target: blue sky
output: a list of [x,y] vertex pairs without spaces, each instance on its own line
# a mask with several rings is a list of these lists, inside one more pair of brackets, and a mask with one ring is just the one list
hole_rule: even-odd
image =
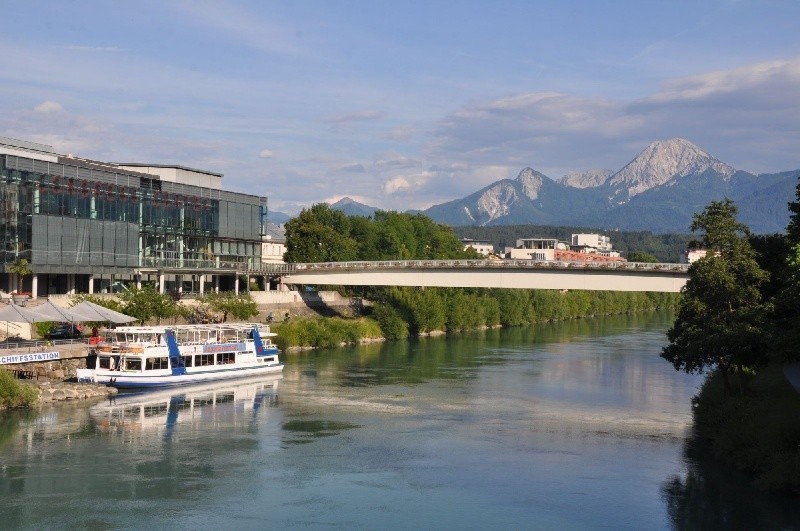
[[268,196],[271,209],[292,213],[319,201],[334,201],[345,196],[386,209],[422,208],[464,196],[529,166],[555,179],[570,172],[604,168],[619,170],[652,141],[684,137],[726,163],[754,173],[800,169],[800,1],[480,1],[140,1],[132,2],[11,0],[3,4],[0,38],[0,135],[54,145],[56,151],[99,160],[183,165],[223,173],[225,188]]

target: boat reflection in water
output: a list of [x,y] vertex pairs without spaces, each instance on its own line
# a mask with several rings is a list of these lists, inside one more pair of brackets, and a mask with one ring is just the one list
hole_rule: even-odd
[[277,390],[282,374],[232,381],[190,385],[162,390],[119,394],[102,403],[97,404],[90,409],[90,414],[101,432],[134,435],[140,432],[155,433],[162,431],[169,433],[177,424],[207,423],[224,417],[226,424],[239,420],[252,420],[260,409],[273,406],[277,403]]

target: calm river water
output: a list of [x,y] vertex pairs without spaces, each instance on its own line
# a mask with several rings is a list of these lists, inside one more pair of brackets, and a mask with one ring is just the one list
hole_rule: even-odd
[[469,529],[488,528],[531,529],[790,529],[800,526],[800,502],[786,498],[765,496],[747,487],[745,480],[697,457],[687,457],[691,400],[702,379],[679,373],[658,356],[670,316],[657,314],[589,320],[450,337],[289,355],[283,377],[173,393],[124,394],[112,401],[54,407],[35,414],[15,412],[0,417],[0,528],[164,528],[201,529],[328,528],[353,529]]

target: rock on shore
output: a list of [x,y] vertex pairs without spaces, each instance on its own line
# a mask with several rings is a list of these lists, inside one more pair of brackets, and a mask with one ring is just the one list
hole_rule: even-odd
[[36,383],[40,391],[39,402],[43,404],[61,401],[79,400],[108,397],[117,394],[118,389],[101,384],[81,383],[57,381],[44,381]]

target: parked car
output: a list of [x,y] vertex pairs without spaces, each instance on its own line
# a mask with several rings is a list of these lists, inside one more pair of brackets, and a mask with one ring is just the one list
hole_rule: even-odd
[[70,339],[79,338],[83,335],[79,329],[75,326],[70,324],[59,324],[45,335],[46,339]]

